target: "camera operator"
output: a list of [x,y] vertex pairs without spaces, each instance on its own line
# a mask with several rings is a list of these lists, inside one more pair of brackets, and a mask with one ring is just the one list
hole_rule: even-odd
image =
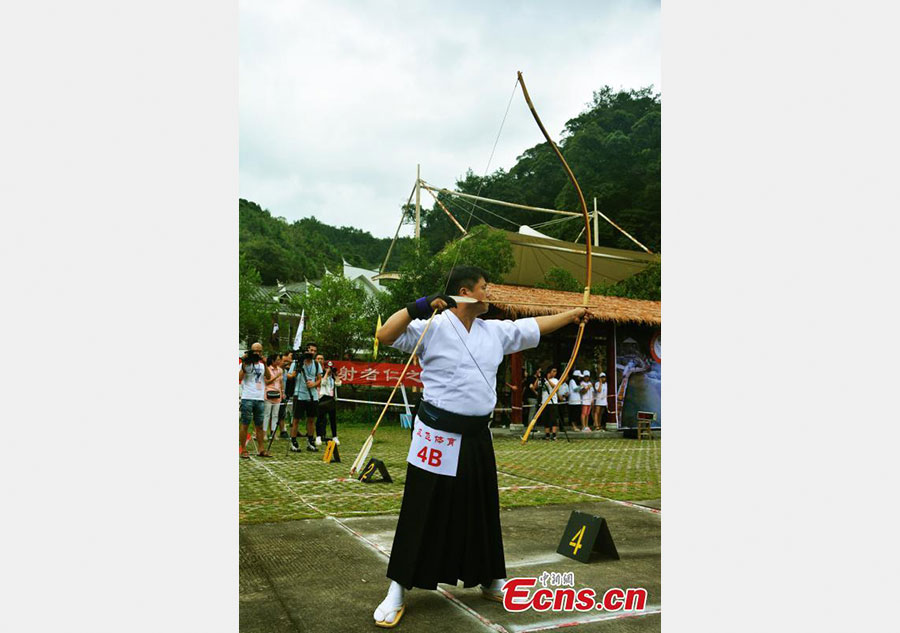
[[301,417],[306,417],[307,436],[307,451],[318,451],[314,442],[315,424],[318,401],[318,388],[321,382],[322,370],[314,358],[317,347],[315,343],[310,343],[298,361],[293,361],[289,378],[296,377],[295,394],[291,432],[291,450],[296,453],[301,451],[297,439],[297,427]]
[[324,366],[324,371],[319,389],[318,417],[316,424],[316,430],[317,434],[316,441],[317,446],[321,444],[326,432],[326,416],[330,421],[332,437],[336,445],[339,445],[336,427],[336,387],[340,385],[340,381],[335,379],[333,375],[334,369],[334,363],[330,361],[325,362],[323,356],[320,354],[316,356],[316,361],[320,366]]
[[245,443],[251,418],[254,424],[258,448],[262,457],[269,456],[264,452],[265,441],[263,427],[263,421],[265,405],[265,380],[271,379],[271,372],[263,359],[261,343],[255,342],[241,360],[241,366],[239,372],[239,379],[242,384],[240,433],[239,438],[240,454],[242,458],[249,458],[245,447]]

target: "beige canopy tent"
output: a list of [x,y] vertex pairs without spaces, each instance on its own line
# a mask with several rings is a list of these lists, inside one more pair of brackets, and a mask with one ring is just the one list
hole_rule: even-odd
[[[581,283],[585,283],[585,247],[583,243],[574,243],[527,234],[503,231],[511,245],[513,250],[514,266],[504,277],[503,281],[508,284],[524,286],[533,286],[537,283],[543,281],[547,272],[554,267],[563,268],[569,272]],[[601,283],[614,283],[632,276],[646,269],[649,265],[661,261],[658,255],[629,250],[592,246],[592,276],[589,286]]]

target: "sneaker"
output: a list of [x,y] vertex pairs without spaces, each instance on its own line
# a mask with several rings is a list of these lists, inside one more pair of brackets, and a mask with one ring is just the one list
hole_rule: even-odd
[[336,435],[333,439],[335,445],[339,445],[340,443],[337,436]]
[[281,431],[279,437],[281,439],[289,439],[290,436],[289,435],[286,431]]
[[321,436],[317,436],[315,440],[315,446],[319,447],[322,443],[322,439]]
[[308,451],[316,452],[319,450],[318,449],[314,444],[308,443],[306,447],[307,452]]
[[300,447],[298,443],[294,440],[292,440],[292,442],[290,450],[293,452],[301,452],[302,449]]
[[590,428],[588,427],[584,427],[586,428],[582,429],[582,432],[591,432]]

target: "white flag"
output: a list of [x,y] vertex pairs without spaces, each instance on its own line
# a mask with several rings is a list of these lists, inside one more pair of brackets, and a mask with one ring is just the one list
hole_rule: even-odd
[[303,309],[302,312],[296,335],[294,340],[293,349],[297,350],[300,349],[305,322],[305,309]]

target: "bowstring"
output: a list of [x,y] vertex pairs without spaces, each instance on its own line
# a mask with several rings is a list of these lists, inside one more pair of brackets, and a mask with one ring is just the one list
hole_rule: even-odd
[[[479,197],[483,188],[506,120],[519,82],[518,76],[517,76],[503,117],[481,180],[476,195]],[[495,388],[486,377],[477,361],[458,330],[452,321],[447,320],[466,350],[482,377],[489,389],[493,391]],[[461,243],[457,248],[457,252],[449,271],[444,284],[445,291],[462,250]],[[469,216],[464,227],[467,234],[476,204],[476,201],[472,199],[469,211]]]

